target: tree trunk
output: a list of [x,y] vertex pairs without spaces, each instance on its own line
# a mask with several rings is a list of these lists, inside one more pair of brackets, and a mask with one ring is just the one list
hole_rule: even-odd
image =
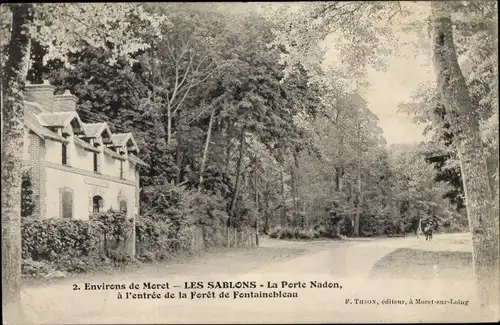
[[175,184],[177,185],[181,183],[182,169],[183,158],[184,154],[181,149],[181,145],[182,144],[178,143],[176,149],[175,159],[176,161],[176,171]]
[[339,168],[335,167],[335,176],[334,191],[339,191],[340,189],[340,172]]
[[341,236],[341,220],[339,220],[335,225],[335,236],[338,238],[342,237]]
[[[353,229],[353,237],[359,237],[359,230],[360,218],[362,207],[362,190],[361,167],[362,145],[363,143],[361,133],[363,125],[362,121],[360,121],[357,124],[356,136],[359,143],[356,150],[357,152],[357,176],[356,174],[357,189],[356,212],[354,216]],[[354,195],[354,190],[353,193]]]
[[169,148],[172,138],[172,121],[171,110],[171,106],[167,107],[167,119],[166,138],[166,143],[167,149]]
[[355,193],[354,188],[354,184],[350,180],[348,184],[349,186],[349,200],[351,212],[349,213],[351,226],[351,236],[355,237],[354,236],[354,230],[355,218],[356,212],[352,212],[355,211],[355,204],[354,197]]
[[285,200],[285,189],[284,172],[282,167],[280,170],[280,183],[281,187],[280,188],[281,196],[282,200]]
[[264,216],[265,216],[264,225],[264,234],[269,234],[269,218],[274,219],[273,214],[274,216],[274,208],[268,197],[266,197],[267,207],[268,205],[267,211]]
[[212,128],[216,108],[215,105],[212,109],[209,122],[205,144],[203,155],[200,168],[200,175],[199,179],[198,192],[201,189],[203,181],[203,174],[205,169],[205,165],[208,151],[210,140]]
[[[231,226],[231,220],[234,216],[235,207],[237,199],[239,192],[239,185],[241,177],[241,171],[243,163],[243,159],[245,150],[245,131],[246,131],[245,127],[242,128],[240,139],[240,151],[238,160],[237,165],[235,185],[234,184],[233,195],[231,201],[228,226]],[[229,243],[228,246],[229,248]]]
[[21,191],[22,161],[24,132],[24,109],[23,94],[25,86],[31,43],[29,32],[29,27],[33,20],[34,9],[32,4],[10,4],[12,15],[11,39],[8,48],[8,60],[5,67],[5,72],[2,85],[3,90],[2,105],[3,122],[2,165],[2,214],[1,218],[2,228],[2,302],[5,320],[9,323],[21,323],[24,319],[20,303],[21,277],[21,265],[22,261],[21,248],[21,208],[20,199]]
[[280,172],[281,194],[281,200],[282,202],[280,210],[280,226],[283,227],[285,226],[286,220],[285,198],[285,179],[283,167],[280,168]]
[[362,184],[361,173],[358,169],[357,182],[358,200],[356,209],[356,213],[354,221],[354,226],[353,233],[354,237],[359,237],[360,231],[359,232],[360,222],[360,218],[362,207],[363,194],[362,193]]
[[341,192],[343,191],[344,187],[344,177],[343,179],[344,173],[344,168],[345,167],[341,166],[337,168],[336,167],[337,173],[337,182],[336,186],[338,191]]
[[419,218],[416,236],[418,240],[420,234],[422,234],[422,219],[419,215]]
[[303,208],[300,193],[300,186],[301,182],[300,167],[298,154],[295,150],[293,154],[294,162],[294,172],[295,182],[294,180],[296,207],[296,218],[300,227],[304,227],[304,223]]
[[296,182],[296,170],[293,166],[290,171],[291,175],[291,192],[292,196],[293,212],[293,226],[297,226],[296,225],[298,214],[297,192],[296,187],[297,187]]
[[232,146],[231,140],[228,136],[227,139],[227,143],[225,155],[225,171],[227,175],[229,172],[231,158],[231,154]]
[[469,226],[473,242],[473,258],[474,272],[480,300],[483,306],[493,306],[498,309],[499,275],[499,240],[498,221],[492,210],[491,190],[489,182],[485,157],[479,131],[479,122],[476,109],[469,94],[465,79],[459,66],[455,49],[452,31],[449,2],[441,2],[433,1],[431,6],[432,10],[432,34],[433,56],[438,89],[443,103],[451,120],[449,121],[457,138],[455,143],[460,162]]
[[255,196],[255,206],[256,226],[256,245],[258,248],[259,244],[259,201],[258,182],[258,168],[256,162],[255,163],[254,176]]

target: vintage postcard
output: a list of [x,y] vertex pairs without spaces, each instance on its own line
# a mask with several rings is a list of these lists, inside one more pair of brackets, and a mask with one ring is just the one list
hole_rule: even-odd
[[287,2],[7,3],[0,5],[2,154],[2,324],[143,324],[398,323],[499,321],[499,213],[498,64],[497,1],[351,1]]

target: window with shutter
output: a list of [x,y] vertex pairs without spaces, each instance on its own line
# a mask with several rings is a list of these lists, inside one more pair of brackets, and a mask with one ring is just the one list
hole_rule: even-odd
[[61,194],[62,213],[62,217],[65,218],[72,218],[73,216],[72,209],[73,211],[73,193],[69,190],[63,190]]

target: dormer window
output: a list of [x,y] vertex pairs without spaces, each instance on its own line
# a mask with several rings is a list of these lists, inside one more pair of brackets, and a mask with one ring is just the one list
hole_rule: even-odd
[[67,165],[67,145],[66,143],[62,143],[62,165]]
[[124,161],[120,160],[120,178],[123,179],[124,179],[124,173],[123,162]]
[[[70,164],[68,145],[68,143],[62,143],[61,152],[61,161],[62,165],[69,166]],[[63,133],[62,136],[66,139],[70,136],[66,133]]]
[[99,153],[94,152],[93,155],[93,171],[96,173],[100,173],[99,155]]
[[[93,155],[93,171],[96,173],[100,173],[100,159],[99,154],[98,152],[94,152]],[[94,142],[94,147],[98,148],[99,144]]]
[[[93,171],[96,173],[101,173],[100,166],[100,153],[96,152],[94,152],[93,155]],[[97,148],[100,146],[100,143],[96,141],[93,141],[93,145],[96,149]]]

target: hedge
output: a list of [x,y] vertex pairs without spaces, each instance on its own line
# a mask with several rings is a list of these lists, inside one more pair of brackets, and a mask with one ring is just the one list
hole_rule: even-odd
[[22,218],[21,236],[22,240],[23,275],[30,277],[43,276],[53,270],[71,273],[79,273],[126,264],[130,261],[130,257],[121,249],[120,245],[130,233],[132,229],[132,220],[127,220],[122,212],[109,211],[94,215],[88,220],[53,218],[44,218],[30,217]]
[[[132,232],[133,219],[127,220],[122,212],[110,211],[91,216],[89,220],[27,217],[22,218],[22,235],[23,273],[27,276],[44,275],[56,271],[71,272],[86,272],[107,267],[114,267],[127,264],[132,259],[120,248]],[[227,243],[225,225],[227,218],[227,204],[221,196],[185,189],[169,184],[158,186],[147,186],[141,192],[141,216],[136,217],[136,256],[142,261],[159,261],[168,259],[177,254],[190,252],[194,227],[202,227],[204,247],[222,246]],[[241,208],[236,211],[235,226],[240,230],[247,227],[251,216],[248,208]]]

